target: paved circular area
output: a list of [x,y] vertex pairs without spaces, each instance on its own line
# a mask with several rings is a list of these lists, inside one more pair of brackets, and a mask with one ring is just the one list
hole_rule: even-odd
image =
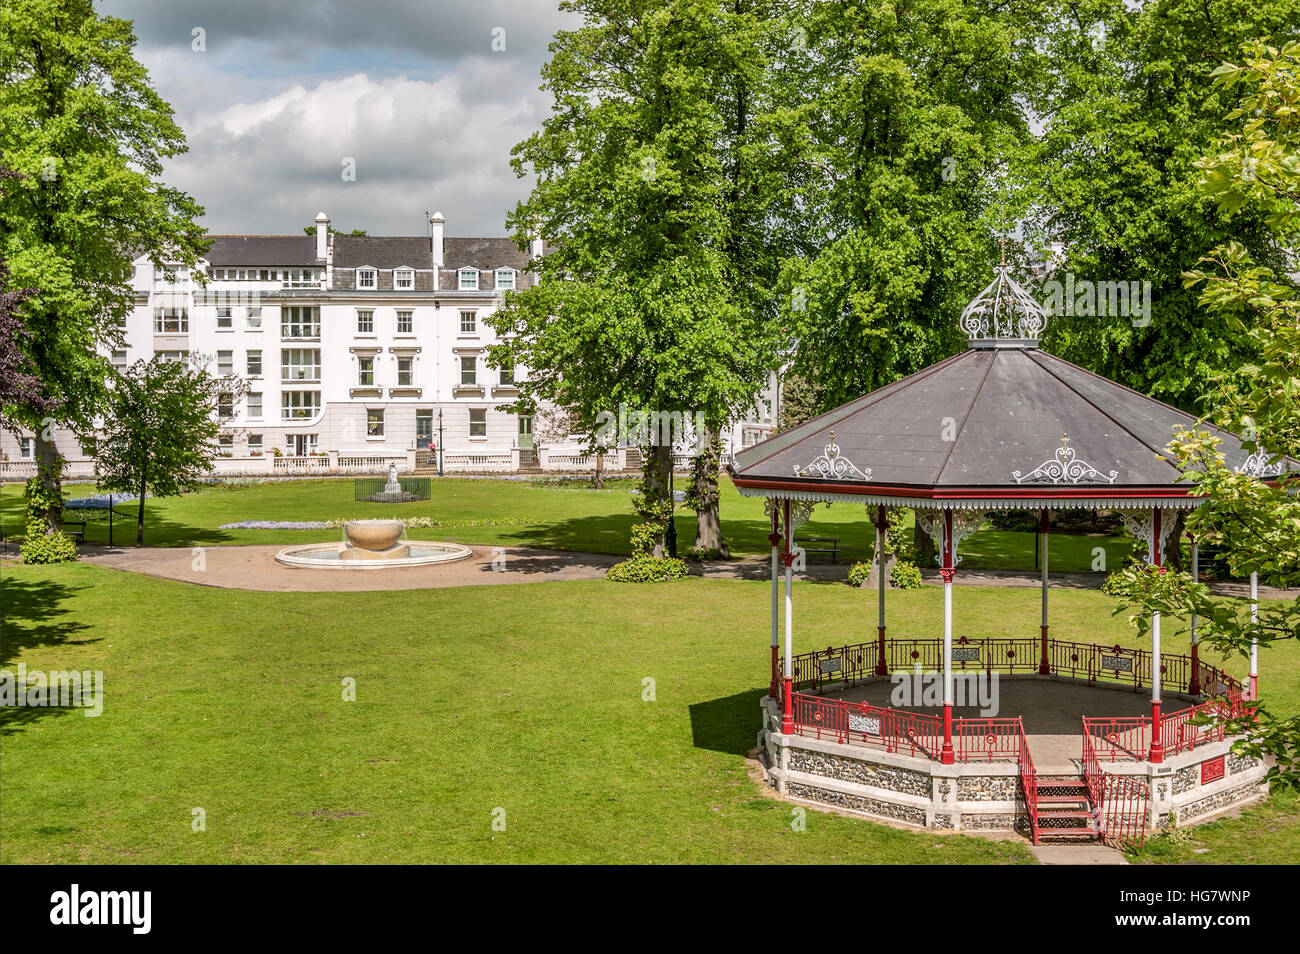
[[603,578],[607,568],[622,559],[616,556],[509,547],[472,546],[473,556],[455,563],[352,573],[328,569],[290,567],[276,562],[275,556],[284,546],[274,545],[191,548],[126,548],[84,547],[81,559],[91,564],[208,586],[266,591],[312,592],[321,591],[380,591]]

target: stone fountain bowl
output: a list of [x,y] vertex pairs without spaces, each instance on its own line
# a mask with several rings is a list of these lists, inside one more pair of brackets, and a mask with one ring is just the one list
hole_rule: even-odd
[[400,520],[382,519],[346,521],[344,525],[346,541],[356,548],[376,552],[386,551],[396,545],[404,529],[404,525]]

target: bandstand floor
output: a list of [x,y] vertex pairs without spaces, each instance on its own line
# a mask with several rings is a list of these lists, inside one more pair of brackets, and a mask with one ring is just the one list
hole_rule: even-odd
[[[1002,676],[998,682],[996,711],[981,711],[978,705],[954,706],[953,717],[1021,717],[1038,774],[1076,774],[1079,770],[1081,753],[1082,717],[1117,717],[1151,715],[1150,690],[1102,686],[1091,687],[1046,677],[1022,676]],[[825,698],[838,698],[933,715],[939,710],[932,706],[900,704],[900,700],[891,697],[896,685],[884,678],[844,690],[825,692]],[[1185,708],[1193,703],[1166,693],[1165,710],[1170,712]]]

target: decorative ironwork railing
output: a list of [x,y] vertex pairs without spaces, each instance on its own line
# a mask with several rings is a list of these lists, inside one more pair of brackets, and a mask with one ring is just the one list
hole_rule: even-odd
[[[1090,683],[1111,682],[1138,688],[1150,685],[1151,653],[1147,650],[1048,639],[1048,663],[1050,674],[1082,679]],[[810,688],[819,691],[826,685],[843,682],[850,685],[874,672],[880,654],[878,640],[812,651],[792,657],[792,679],[795,690]],[[1039,672],[1041,639],[1026,637],[972,639],[963,637],[953,641],[952,671],[997,671],[1003,674]],[[942,669],[942,639],[891,638],[886,641],[886,668],[890,673],[919,667],[928,672]],[[1198,660],[1198,688],[1207,695],[1231,696],[1242,691],[1242,683],[1214,666]],[[1191,685],[1192,659],[1185,654],[1161,653],[1162,685],[1182,691]]]
[[[937,759],[943,741],[940,717],[807,693],[821,693],[828,685],[851,687],[875,675],[880,649],[878,640],[817,650],[792,657],[792,713],[796,733],[839,741],[879,746],[888,750]],[[1215,667],[1200,662],[1198,670],[1206,691],[1223,690],[1223,697],[1161,716],[1161,739],[1167,754],[1176,754],[1224,738],[1222,718],[1237,717],[1247,711],[1240,682]],[[1150,673],[1150,652],[1057,640],[1049,640],[1048,655],[1050,673],[1097,681],[1118,681],[1138,687],[1146,684]],[[1019,740],[1024,727],[1018,718],[954,718],[952,740],[957,761],[1023,760],[1029,748]],[[1083,718],[1085,762],[1146,760],[1152,743],[1150,716]],[[953,671],[1038,672],[1041,642],[1030,637],[954,640]],[[936,670],[942,666],[942,640],[890,639],[884,644],[889,671]],[[1163,673],[1190,674],[1191,657],[1161,654]],[[781,658],[773,657],[773,686],[782,686]],[[1105,657],[1130,660],[1130,664],[1102,665]],[[1198,716],[1220,716],[1211,725],[1198,724]]]
[[1149,795],[1149,782],[1143,779],[1106,773],[1102,770],[1087,716],[1083,718],[1082,741],[1082,770],[1088,793],[1088,800],[1096,819],[1101,837],[1106,844],[1140,845],[1144,838],[1146,822],[1146,808]]
[[1018,717],[1016,721],[1019,729],[1017,742],[1018,746],[1018,760],[1021,789],[1033,842],[1038,844],[1038,816],[1037,799],[1038,781],[1025,732],[1021,721]]

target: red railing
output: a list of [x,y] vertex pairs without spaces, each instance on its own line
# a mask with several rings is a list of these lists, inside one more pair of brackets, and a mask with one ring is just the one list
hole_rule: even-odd
[[[957,672],[968,671],[1037,672],[1039,664],[1039,641],[1032,638],[998,638],[976,639],[961,637],[953,641],[952,671]],[[913,670],[919,664],[923,670],[937,670],[943,667],[942,639],[906,639],[889,639],[886,644],[886,660],[888,671]]]
[[1091,738],[1094,752],[1100,760],[1146,760],[1150,750],[1150,730],[1151,720],[1149,716],[1130,717],[1082,717],[1084,734]]
[[1017,760],[1021,757],[1023,729],[1020,717],[1007,718],[961,718],[953,720],[952,739],[957,761],[968,762],[974,761]]
[[[1106,844],[1140,846],[1144,837],[1149,784],[1145,779],[1109,774],[1102,771],[1094,743],[1095,737],[1085,716],[1082,737],[1082,774],[1087,787],[1089,803],[1096,819],[1102,839]],[[1095,722],[1107,720],[1090,720]]]
[[1037,800],[1038,780],[1021,720],[1017,717],[1016,722],[1019,728],[1018,735],[1018,759],[1021,789],[1033,843],[1038,844],[1039,834]]
[[909,755],[919,754],[931,759],[938,759],[943,736],[942,720],[935,716],[837,699],[829,699],[797,692],[792,694],[792,713],[796,732],[820,739],[824,738],[843,743],[851,742],[882,747],[889,752],[905,752]]
[[1139,847],[1144,840],[1149,792],[1149,783],[1146,779],[1110,774],[1102,774],[1102,801],[1098,815],[1098,821],[1103,841],[1108,845],[1119,846]]
[[[1048,669],[1054,675],[1078,678],[1092,683],[1108,682],[1140,688],[1151,684],[1151,654],[1148,650],[1048,639]],[[827,685],[842,682],[853,684],[874,674],[879,652],[878,642],[871,641],[800,654],[792,658],[794,688],[819,691]],[[997,671],[1001,673],[1037,673],[1040,665],[1041,641],[1032,637],[974,639],[962,637],[953,641],[952,671]],[[942,639],[890,638],[886,643],[886,669],[891,672],[916,669],[935,670],[942,669]],[[1206,695],[1229,695],[1242,690],[1242,683],[1213,666],[1199,661],[1198,686]],[[1171,690],[1184,691],[1190,683],[1191,656],[1161,653],[1162,684]]]
[[[810,689],[820,692],[825,685],[839,683],[852,686],[862,679],[873,675],[878,657],[878,642],[854,644],[801,654],[792,658],[792,683],[795,690]],[[782,677],[779,671],[776,675],[778,685]],[[778,654],[776,664],[779,668],[782,663]]]
[[[792,658],[793,713],[796,732],[839,741],[881,746],[889,751],[936,758],[943,740],[940,717],[839,699],[826,699],[799,690],[823,691],[829,685],[852,686],[874,675],[880,646],[873,641],[804,653]],[[1167,754],[1175,754],[1224,737],[1222,725],[1200,726],[1193,721],[1200,715],[1235,716],[1245,711],[1241,683],[1215,667],[1202,663],[1198,671],[1206,692],[1223,691],[1227,699],[1214,699],[1161,717],[1161,736]],[[1141,687],[1150,680],[1150,652],[1049,639],[1049,667],[1054,674],[1086,679],[1125,682]],[[1083,717],[1085,750],[1095,761],[1146,760],[1152,743],[1150,716],[1104,718]],[[1031,638],[961,639],[954,641],[953,671],[1037,671],[1040,642]],[[1024,732],[1018,718],[971,719],[953,721],[953,747],[958,761],[1023,759],[1017,732]],[[942,640],[892,639],[886,643],[886,662],[891,671],[941,668]],[[1190,657],[1161,654],[1165,679],[1184,678],[1190,671]],[[779,669],[774,684],[782,685]]]

